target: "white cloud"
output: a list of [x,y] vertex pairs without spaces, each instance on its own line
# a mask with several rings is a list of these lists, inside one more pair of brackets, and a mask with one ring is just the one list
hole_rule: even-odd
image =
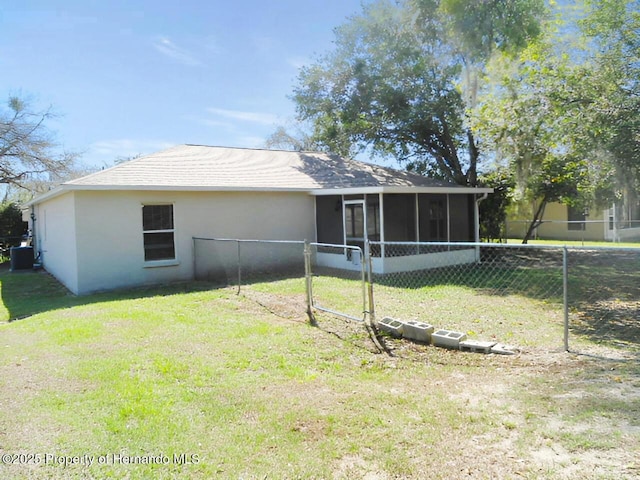
[[220,117],[247,122],[256,123],[264,125],[271,125],[275,124],[279,121],[279,117],[275,114],[256,112],[252,112],[214,108],[207,108],[208,112]]
[[155,41],[153,45],[156,50],[162,54],[178,62],[188,66],[200,66],[204,64],[192,53],[178,46],[168,38],[164,37],[160,37]]

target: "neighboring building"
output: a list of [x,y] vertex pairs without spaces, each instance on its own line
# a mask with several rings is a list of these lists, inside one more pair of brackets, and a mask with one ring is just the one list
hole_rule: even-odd
[[[315,241],[324,243],[362,245],[366,240],[395,241],[473,241],[478,239],[478,201],[493,190],[463,187],[413,174],[321,153],[278,151],[182,145],[136,159],[64,184],[30,202],[34,248],[44,267],[76,294],[128,286],[194,279],[193,237]],[[394,262],[406,254],[393,256],[378,250],[374,268],[381,272],[404,267]],[[351,262],[343,255],[328,255],[327,263],[339,268],[350,268]],[[475,253],[471,250],[466,257],[451,251],[451,262],[473,261]],[[421,266],[415,260],[426,255],[413,256],[412,269]]]
[[[632,201],[625,206],[615,206],[602,210],[587,210],[574,208],[558,203],[549,203],[545,209],[542,224],[536,228],[534,238],[550,240],[630,242],[640,241],[640,205]],[[510,219],[507,226],[507,237],[512,238],[523,238],[528,226],[528,221]]]

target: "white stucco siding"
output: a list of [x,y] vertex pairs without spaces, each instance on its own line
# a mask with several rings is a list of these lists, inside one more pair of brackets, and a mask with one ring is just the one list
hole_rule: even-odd
[[241,193],[232,192],[228,193],[193,194],[185,204],[189,210],[177,220],[185,222],[185,227],[194,234],[189,235],[190,240],[192,236],[279,240],[315,240],[315,218],[313,197],[305,193]]
[[75,193],[71,192],[57,197],[34,208],[35,222],[35,248],[45,269],[74,293],[78,293],[78,279],[77,268],[75,202]]
[[[313,240],[314,231],[313,198],[305,193],[251,193],[173,192],[84,191],[76,193],[78,293],[131,286],[193,279],[193,236],[214,237],[301,240],[306,239]],[[174,217],[176,260],[172,265],[154,266],[144,260],[142,221],[142,207],[146,204],[172,204]]]

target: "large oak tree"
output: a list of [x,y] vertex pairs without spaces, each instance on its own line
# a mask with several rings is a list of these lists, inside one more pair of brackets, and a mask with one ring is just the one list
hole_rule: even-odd
[[313,123],[313,142],[342,155],[352,155],[367,148],[382,156],[391,156],[406,164],[409,169],[446,179],[462,185],[476,185],[480,153],[477,141],[468,121],[468,110],[474,107],[484,64],[494,51],[517,51],[538,33],[538,20],[543,10],[542,0],[520,0],[511,2],[479,0],[460,3],[454,0],[420,0],[395,2],[380,0],[362,7],[364,11],[336,30],[335,49],[301,71],[294,95],[299,119]]

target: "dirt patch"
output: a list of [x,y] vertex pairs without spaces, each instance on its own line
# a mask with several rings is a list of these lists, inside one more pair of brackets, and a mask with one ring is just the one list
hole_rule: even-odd
[[375,462],[368,461],[361,457],[356,455],[349,455],[344,457],[343,457],[336,462],[336,466],[333,478],[336,479],[347,479],[356,478],[364,480],[387,480],[393,478],[379,468]]
[[306,312],[307,308],[306,303],[306,296],[303,294],[291,294],[287,295],[258,291],[248,288],[244,288],[241,292],[243,296],[253,301],[261,307],[272,314],[285,319],[304,322],[309,320]]

